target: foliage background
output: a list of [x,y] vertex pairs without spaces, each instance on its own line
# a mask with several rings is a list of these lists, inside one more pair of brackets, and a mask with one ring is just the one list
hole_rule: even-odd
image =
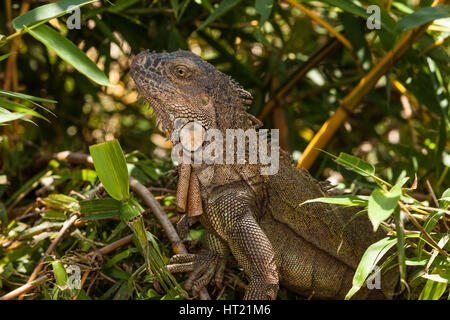
[[[301,3],[349,40],[352,50],[338,42],[335,49],[291,86],[288,82],[299,73],[307,60],[335,40],[333,35],[313,18],[284,1],[258,0],[225,0],[221,2],[208,0],[156,1],[119,0],[112,2],[95,2],[81,7],[81,29],[68,30],[66,23],[70,14],[49,20],[47,24],[80,48],[105,74],[113,86],[99,86],[26,32],[15,39],[1,39],[0,55],[14,53],[0,62],[0,81],[4,89],[53,100],[58,103],[41,103],[50,113],[26,101],[22,102],[48,119],[24,116],[33,122],[15,120],[0,128],[0,191],[2,206],[4,236],[0,240],[0,296],[25,282],[71,210],[48,200],[49,194],[66,194],[78,199],[78,194],[87,194],[97,183],[95,172],[87,167],[50,159],[55,153],[67,150],[88,153],[88,146],[117,138],[126,154],[131,174],[152,189],[173,223],[179,220],[173,206],[174,178],[167,173],[171,167],[167,143],[162,133],[156,126],[148,105],[139,100],[128,70],[132,56],[144,49],[159,51],[191,50],[234,78],[253,94],[254,101],[249,112],[257,116],[264,113],[265,128],[280,128],[281,144],[297,160],[314,135],[339,106],[342,100],[394,45],[403,32],[396,22],[414,11],[431,5],[431,1],[363,1],[355,3],[360,9],[378,3],[383,9],[383,27],[380,31],[367,29],[365,19],[351,5],[351,1],[314,1]],[[433,204],[429,186],[439,198],[450,185],[448,170],[450,160],[448,91],[449,87],[449,21],[441,19],[429,27],[427,32],[388,71],[365,97],[332,138],[325,150],[334,154],[345,152],[363,158],[376,166],[377,173],[386,181],[395,182],[401,176],[417,177],[416,199]],[[83,270],[93,270],[85,279],[86,283],[78,298],[148,298],[161,299],[164,295],[150,277],[129,278],[143,262],[132,244],[107,257],[103,264],[85,263]],[[114,241],[128,234],[122,223],[110,218],[76,226],[57,248],[52,259],[85,253]],[[316,178],[330,180],[342,190],[368,194],[375,184],[340,166],[322,153],[309,170]],[[0,14],[0,34],[8,36],[16,34],[10,22],[25,9],[30,10],[54,1],[18,1],[6,0]],[[230,267],[226,290],[212,294],[229,299],[243,297],[243,272],[237,267]],[[32,290],[28,298],[73,298],[75,294],[58,289],[51,281]],[[152,216],[146,215],[147,228],[160,239],[162,253],[167,259],[172,255],[170,244]],[[202,239],[202,228],[196,225],[189,237],[194,250],[198,244],[194,239]],[[385,25],[397,30],[397,38],[384,29]],[[280,298],[296,298],[282,290]],[[184,277],[178,274],[177,279],[182,282]],[[273,104],[267,113],[266,104]]]

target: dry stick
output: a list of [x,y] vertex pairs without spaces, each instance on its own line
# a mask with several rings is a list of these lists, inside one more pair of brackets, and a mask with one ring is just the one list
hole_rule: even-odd
[[[130,187],[152,210],[154,214],[165,231],[171,243],[175,253],[187,253],[187,251],[179,236],[159,203],[147,188],[134,178],[130,177]],[[80,153],[73,153],[68,151],[58,153],[55,157],[59,160],[64,160],[70,162],[74,162],[78,164],[86,164],[93,165],[92,157],[86,154]],[[200,292],[199,298],[202,300],[210,300],[210,297],[205,287]]]
[[[61,240],[66,232],[73,224],[79,217],[79,214],[73,214],[69,219],[65,221],[62,227],[57,235],[54,239],[49,247],[41,258],[38,264],[29,278],[27,282],[28,283],[29,283],[35,280],[39,272],[40,272],[44,265],[44,259],[53,252],[56,247],[56,246]],[[19,300],[22,300],[26,291],[19,296]]]
[[439,202],[436,196],[430,183],[428,179],[426,180],[427,188],[428,188],[434,202],[436,207],[439,207]]
[[404,206],[400,201],[400,205],[401,209],[408,213],[409,216],[412,222],[425,237],[430,243],[433,248],[434,249],[438,251],[443,257],[449,257],[448,253],[446,251],[439,247],[438,243],[436,243],[429,233],[425,231],[415,218],[410,212],[406,206]]
[[[143,199],[146,204],[152,209],[154,215],[156,216],[167,235],[172,244],[175,253],[188,253],[182,241],[164,211],[161,207],[158,201],[156,200],[148,189],[134,178],[130,177],[130,187],[139,197]],[[199,298],[202,300],[210,300],[210,297],[205,287],[200,291]]]
[[[66,232],[73,225],[80,215],[81,214],[77,213],[72,215],[69,219],[65,221],[62,227],[57,235],[54,239],[49,247],[41,258],[38,264],[31,275],[27,281],[27,284],[34,281],[37,276],[42,269],[44,265],[44,259],[53,252],[57,245],[61,240]],[[98,191],[104,187],[100,184],[89,194],[88,199],[92,199]],[[23,300],[24,294],[33,287],[27,287],[20,296],[18,300]]]
[[[378,81],[388,70],[411,46],[411,45],[421,37],[431,23],[427,23],[408,32],[401,38],[393,50],[390,50],[370,71],[366,76],[362,78],[356,87],[342,100],[341,105],[336,111],[330,119],[326,121],[308,145],[297,164],[299,168],[309,169],[319,154],[321,149],[328,143],[342,123],[348,117],[348,110],[352,111],[369,92],[375,85]],[[434,6],[442,2],[442,0],[437,0],[431,5]]]
[[[43,280],[50,278],[48,275],[45,275],[31,282],[28,282],[20,287],[16,289],[1,297],[0,296],[0,300],[9,300],[14,298],[20,295],[25,293],[39,284]],[[124,237],[104,247],[96,252],[96,251],[89,252],[87,255],[92,255],[98,252],[102,255],[105,255],[124,245],[129,243],[132,239],[132,234]]]
[[279,100],[280,100],[285,96],[288,91],[292,89],[295,84],[299,80],[303,77],[321,61],[327,56],[335,49],[339,46],[339,41],[336,39],[334,39],[329,42],[315,54],[306,61],[299,69],[291,79],[280,88],[273,98],[268,101],[263,107],[261,111],[257,117],[262,121],[268,116]]
[[42,283],[44,281],[50,278],[50,276],[48,275],[44,275],[31,282],[28,282],[24,285],[8,293],[1,297],[0,296],[0,300],[9,300],[13,299],[18,296],[26,293],[26,292]]

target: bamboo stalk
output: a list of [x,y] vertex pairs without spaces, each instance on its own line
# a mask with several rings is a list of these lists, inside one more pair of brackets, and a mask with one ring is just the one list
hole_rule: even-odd
[[[309,169],[312,165],[319,154],[319,149],[324,148],[348,115],[346,110],[352,111],[375,85],[382,75],[384,75],[389,69],[411,46],[411,45],[421,37],[431,23],[429,23],[409,31],[402,36],[393,50],[388,51],[384,57],[380,59],[378,63],[372,68],[366,76],[362,78],[356,87],[342,100],[341,105],[331,117],[330,119],[326,121],[310,142],[298,162],[297,167],[302,168]],[[432,5],[434,6],[441,3],[443,0],[436,0]]]

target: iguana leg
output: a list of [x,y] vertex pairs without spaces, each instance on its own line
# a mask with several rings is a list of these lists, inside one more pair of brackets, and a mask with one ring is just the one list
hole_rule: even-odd
[[173,273],[182,272],[191,272],[185,284],[186,290],[192,290],[194,296],[214,278],[214,281],[217,287],[221,288],[223,280],[226,260],[229,253],[229,250],[226,243],[213,234],[207,231],[206,238],[209,249],[203,251],[199,254],[180,254],[173,256],[170,260],[168,267],[169,271]]
[[251,207],[249,204],[249,198],[245,196],[245,192],[234,189],[231,193],[229,189],[213,197],[208,204],[208,215],[210,227],[216,230],[219,235],[227,242],[234,257],[243,268],[249,279],[249,285],[244,299],[258,299],[262,300],[275,299],[277,295],[279,279],[275,259],[275,255],[271,244],[268,238],[257,223],[251,211]]

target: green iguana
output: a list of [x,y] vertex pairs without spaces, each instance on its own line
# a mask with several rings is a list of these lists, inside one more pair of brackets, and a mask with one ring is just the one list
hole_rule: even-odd
[[[320,203],[309,203],[298,206],[306,200],[326,196],[328,192],[305,170],[298,170],[285,152],[279,152],[279,171],[275,174],[261,174],[261,164],[180,164],[176,203],[178,210],[197,217],[207,230],[207,249],[198,254],[182,254],[172,257],[169,268],[173,272],[191,272],[184,286],[195,294],[213,280],[220,288],[223,279],[226,258],[231,253],[244,270],[249,282],[244,299],[276,299],[280,284],[301,295],[322,298],[343,299],[351,286],[356,268],[363,254],[369,245],[386,236],[384,231],[373,232],[366,214],[350,220],[356,209]],[[172,134],[197,122],[203,135],[199,145],[205,144],[204,133],[214,128],[225,135],[227,129],[239,129],[246,130],[259,127],[261,122],[245,111],[252,100],[252,96],[230,77],[224,74],[198,56],[188,51],[178,51],[170,53],[153,53],[146,51],[137,55],[132,61],[131,74],[139,92],[150,104],[158,116],[163,129]],[[381,290],[361,289],[354,298],[391,298],[397,281],[395,271],[381,275]],[[180,142],[173,139],[174,145]]]

